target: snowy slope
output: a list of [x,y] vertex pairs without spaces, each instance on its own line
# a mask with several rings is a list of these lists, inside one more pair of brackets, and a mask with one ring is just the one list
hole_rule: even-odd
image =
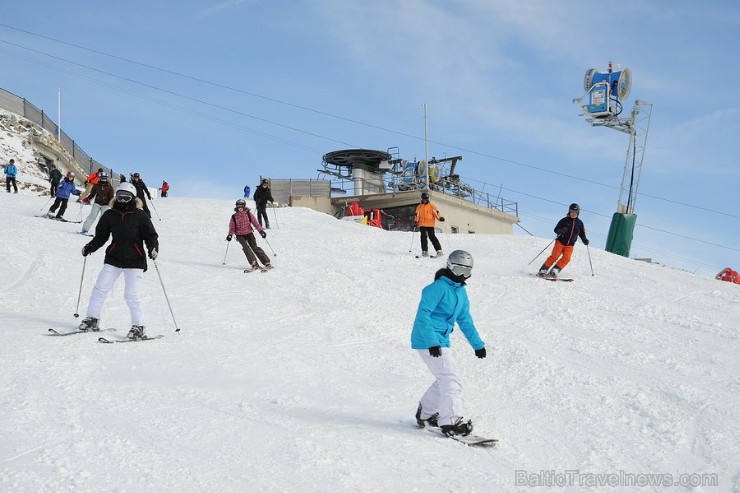
[[[576,278],[574,283],[549,283],[528,275],[545,256],[526,266],[550,239],[484,235],[440,236],[445,252],[464,247],[475,256],[476,266],[469,287],[473,315],[489,350],[489,358],[479,361],[458,331],[453,336],[453,349],[461,369],[466,407],[479,433],[500,438],[497,449],[473,449],[413,428],[413,411],[431,377],[409,344],[409,333],[422,287],[429,283],[442,260],[418,259],[408,252],[412,234],[377,230],[300,208],[270,211],[269,245],[259,240],[277,267],[267,274],[241,272],[246,262],[235,241],[230,244],[226,266],[222,265],[231,202],[218,200],[156,199],[161,248],[158,266],[181,332],[176,333],[155,268],[151,264],[144,285],[148,333],[167,335],[160,341],[114,345],[97,344],[96,336],[46,337],[48,327],[72,328],[83,265],[80,248],[88,239],[77,234],[77,225],[36,218],[47,198],[0,193],[1,220],[0,337],[0,491],[163,491],[516,491],[516,471],[539,472],[718,474],[718,487],[696,487],[693,491],[740,491],[740,333],[740,287],[659,266],[642,264],[591,248],[592,277],[586,248],[579,244],[566,273]],[[125,331],[129,323],[120,280],[105,308],[103,326]],[[103,258],[102,250],[87,259],[82,288],[81,315]],[[599,491],[652,491],[657,488],[600,487]],[[72,203],[65,217],[75,219],[81,207]],[[588,487],[540,489],[580,492]],[[412,244],[418,254],[418,234]]]

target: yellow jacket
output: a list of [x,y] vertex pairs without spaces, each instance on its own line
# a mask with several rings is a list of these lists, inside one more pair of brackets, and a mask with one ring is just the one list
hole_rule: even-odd
[[434,204],[430,202],[426,203],[427,204],[422,203],[417,206],[416,210],[415,221],[419,227],[434,227],[437,219],[441,218],[440,212]]

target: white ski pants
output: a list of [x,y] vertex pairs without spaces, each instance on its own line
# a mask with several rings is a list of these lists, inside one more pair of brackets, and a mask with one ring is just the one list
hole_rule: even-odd
[[143,269],[131,268],[124,269],[112,266],[108,264],[104,264],[99,274],[89,300],[86,316],[100,319],[101,310],[110,292],[119,276],[123,273],[125,282],[124,293],[124,298],[130,310],[131,320],[131,325],[144,325],[144,318],[142,302],[140,294],[140,287],[143,280]]
[[101,215],[110,208],[108,205],[101,205],[93,202],[91,210],[82,227],[82,231],[89,231],[95,221],[99,215]]
[[458,376],[458,370],[449,348],[441,347],[441,357],[432,357],[427,349],[418,350],[419,355],[435,378],[434,382],[423,395],[420,400],[424,418],[439,412],[438,421],[439,426],[453,424],[457,418],[465,416],[462,400],[462,385]]

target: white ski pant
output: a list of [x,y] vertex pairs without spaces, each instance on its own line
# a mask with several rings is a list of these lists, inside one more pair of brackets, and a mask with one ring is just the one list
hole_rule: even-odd
[[423,395],[420,401],[423,413],[422,417],[427,417],[439,412],[438,421],[439,426],[453,424],[456,418],[465,416],[462,400],[462,385],[458,376],[458,370],[449,348],[441,347],[441,357],[432,357],[427,349],[418,350],[419,355],[435,378],[434,382]]
[[140,287],[143,280],[143,269],[133,268],[128,268],[124,269],[112,266],[105,263],[99,274],[89,300],[86,316],[100,319],[101,310],[110,292],[119,276],[123,273],[125,282],[124,293],[124,298],[130,310],[131,320],[131,325],[144,325],[144,318],[142,302],[140,294]]
[[82,231],[89,231],[95,221],[99,215],[101,215],[110,208],[108,205],[101,205],[93,202],[91,210],[82,227]]

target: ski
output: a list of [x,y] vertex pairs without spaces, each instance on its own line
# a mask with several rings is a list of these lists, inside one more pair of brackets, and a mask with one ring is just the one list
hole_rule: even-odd
[[131,339],[127,338],[113,339],[109,339],[102,337],[98,337],[98,342],[108,344],[119,343],[136,342],[154,340],[159,339],[165,336],[160,334],[161,335],[147,336],[143,336],[145,337]]
[[[53,328],[49,328],[47,335],[52,336],[66,336],[84,333],[96,333],[101,331],[78,330],[80,329],[65,332],[61,332]],[[113,328],[112,328],[102,330],[108,332],[113,332],[117,329]]]
[[433,259],[439,257],[436,255],[429,255],[425,257],[417,255],[415,258],[428,258]]
[[557,281],[564,282],[572,282],[575,280],[572,278],[562,278],[558,277],[558,278],[547,277],[543,277],[536,274],[529,274],[531,275],[538,278],[549,281],[554,282],[559,282]]
[[245,273],[249,273],[254,272],[257,270],[258,270],[262,273],[265,273],[272,269],[270,269],[262,268],[262,267],[258,269],[245,269],[244,272]]
[[428,425],[420,429],[428,431],[442,438],[448,438],[472,447],[494,447],[498,441],[498,439],[484,437],[472,434],[463,436],[464,435],[453,435],[449,436],[444,434],[439,427],[433,427]]

